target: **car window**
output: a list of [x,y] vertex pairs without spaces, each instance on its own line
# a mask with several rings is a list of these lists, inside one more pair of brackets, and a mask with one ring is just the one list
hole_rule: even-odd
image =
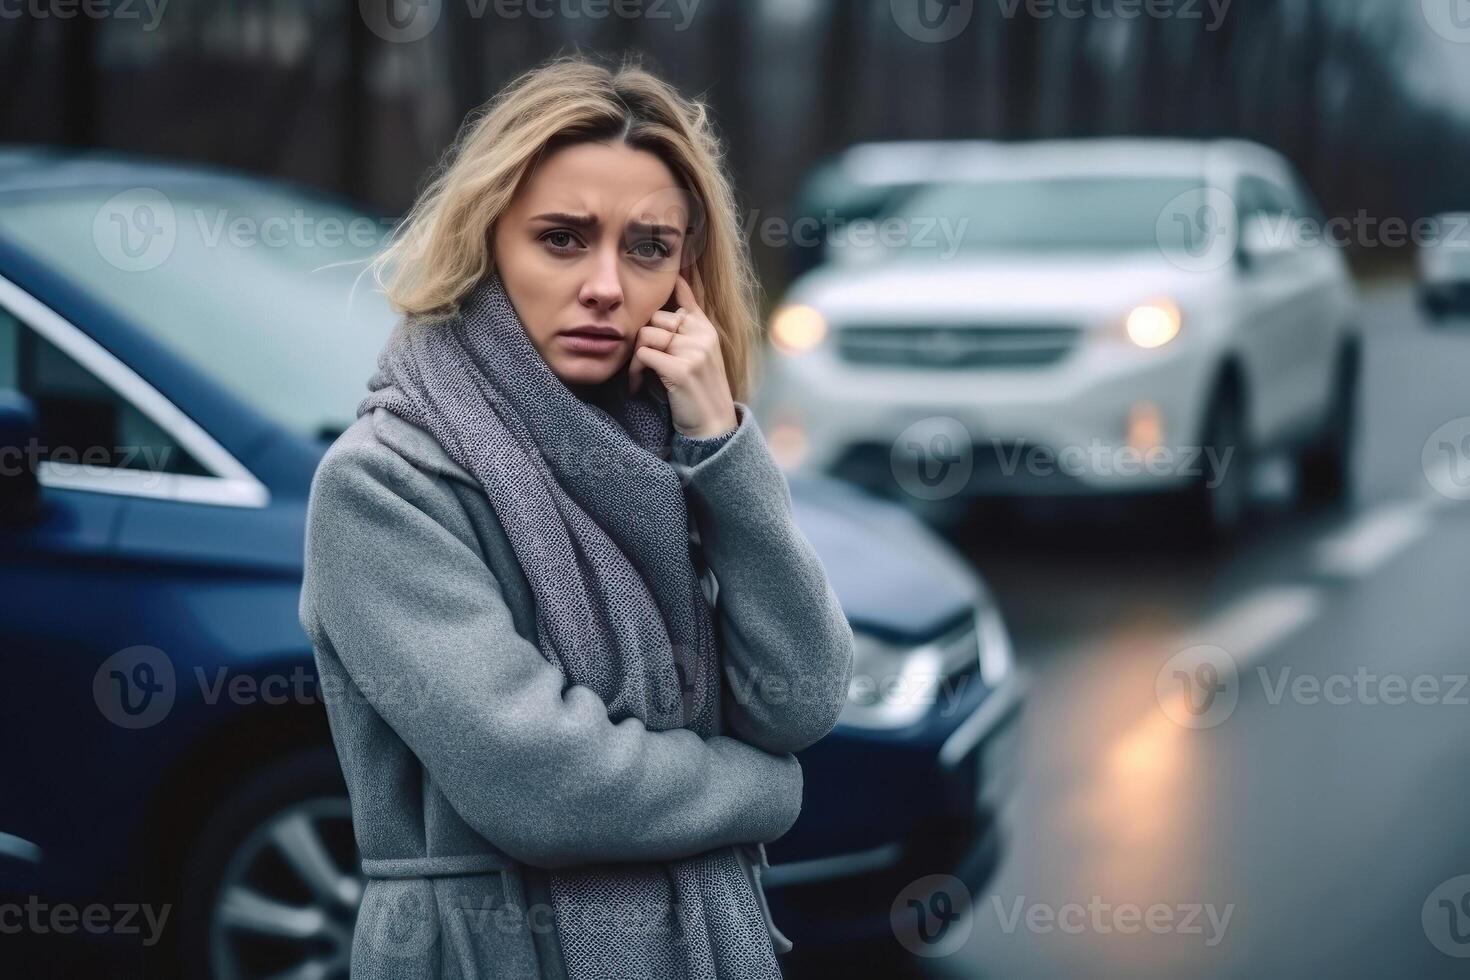
[[1298,218],[1311,215],[1311,210],[1294,189],[1266,178],[1253,175],[1242,177],[1238,186],[1237,202],[1242,219],[1255,215],[1263,215],[1270,218]]
[[1262,178],[1252,175],[1247,175],[1240,178],[1237,184],[1235,195],[1236,205],[1240,221],[1243,224],[1253,218],[1264,216],[1269,217],[1279,217],[1281,212],[1274,202],[1267,182]]
[[265,185],[199,183],[170,186],[168,195],[142,188],[117,194],[113,188],[84,189],[61,194],[0,194],[0,230],[5,237],[266,418],[303,437],[331,439],[350,425],[396,316],[364,268],[382,242],[386,222],[304,192]]
[[944,233],[946,227],[957,238],[960,251],[1002,253],[1103,253],[1187,247],[1188,228],[1160,221],[1184,195],[1197,194],[1203,187],[1203,179],[1190,176],[1094,176],[1090,175],[947,181],[924,185],[886,211],[884,221],[896,220],[908,233],[893,254],[920,257],[946,256]]
[[18,390],[33,400],[38,416],[40,435],[35,451],[37,461],[78,464],[84,467],[122,468],[174,474],[213,476],[180,445],[121,395],[40,334],[0,306],[0,387]]
[[1267,206],[1271,213],[1291,217],[1298,217],[1302,214],[1296,200],[1291,191],[1279,184],[1268,180],[1264,182]]

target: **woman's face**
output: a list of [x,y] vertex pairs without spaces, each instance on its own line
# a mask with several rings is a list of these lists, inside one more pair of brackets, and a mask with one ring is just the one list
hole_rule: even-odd
[[668,167],[655,154],[622,143],[583,143],[564,146],[543,159],[494,228],[493,261],[533,344],[554,373],[567,384],[592,385],[604,382],[629,363],[639,329],[670,300],[680,268],[689,211],[686,196]]

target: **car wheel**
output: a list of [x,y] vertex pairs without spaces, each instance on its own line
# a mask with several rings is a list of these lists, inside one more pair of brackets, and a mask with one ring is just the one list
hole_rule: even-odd
[[[1225,384],[1218,388],[1208,409],[1201,441],[1201,473],[1184,493],[1184,510],[1187,536],[1205,545],[1225,544],[1237,537],[1248,516],[1251,504],[1251,488],[1254,458],[1247,428],[1244,397],[1235,384]],[[1209,463],[1211,459],[1222,461],[1219,471]]]
[[350,804],[335,753],[327,749],[308,752],[261,769],[212,813],[186,859],[180,891],[180,950],[185,976],[227,980],[284,975],[348,979],[353,930],[364,887],[352,826]]
[[1338,506],[1347,502],[1351,489],[1352,463],[1357,432],[1358,378],[1357,356],[1348,349],[1339,356],[1334,374],[1332,402],[1323,431],[1315,442],[1300,454],[1297,461],[1299,495],[1301,502],[1315,505]]

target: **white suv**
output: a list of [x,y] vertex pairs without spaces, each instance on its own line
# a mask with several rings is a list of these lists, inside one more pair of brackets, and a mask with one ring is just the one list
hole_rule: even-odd
[[880,201],[867,225],[832,212],[823,262],[796,280],[771,319],[771,354],[756,405],[782,463],[794,471],[825,472],[915,499],[1163,491],[1184,500],[1205,530],[1225,533],[1240,523],[1249,503],[1253,459],[1262,451],[1287,447],[1297,454],[1303,490],[1316,497],[1339,498],[1346,493],[1357,385],[1356,295],[1341,251],[1322,241],[1319,208],[1285,159],[1256,143],[1148,140],[1086,140],[1015,144],[973,142],[868,144],[850,149],[823,173],[834,199]]

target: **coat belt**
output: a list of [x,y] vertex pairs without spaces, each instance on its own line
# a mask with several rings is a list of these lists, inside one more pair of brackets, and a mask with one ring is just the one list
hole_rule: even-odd
[[395,879],[425,877],[440,877],[477,874],[511,869],[514,863],[506,856],[488,853],[470,855],[361,859],[362,873],[368,877]]

